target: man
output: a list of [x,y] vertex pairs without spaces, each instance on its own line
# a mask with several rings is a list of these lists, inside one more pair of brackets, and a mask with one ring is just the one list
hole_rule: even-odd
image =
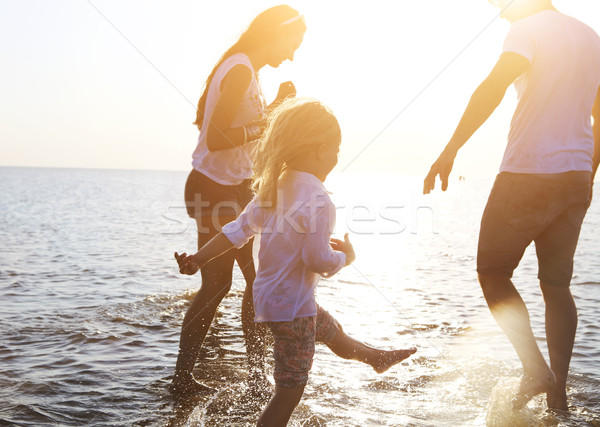
[[[557,11],[550,0],[498,0],[497,4],[502,10],[501,16],[512,23],[501,56],[490,74],[475,91],[453,136],[424,180],[424,195],[435,188],[436,176],[440,176],[443,192],[447,189],[449,176],[457,152],[500,104],[508,87],[514,82],[519,96],[519,102],[512,121],[504,158],[482,218],[477,257],[478,276],[488,307],[514,347],[522,363],[524,375],[514,405],[519,408],[537,394],[547,393],[548,408],[567,411],[566,383],[577,324],[577,310],[569,289],[572,274],[573,259],[582,222],[590,202],[593,179],[600,161],[600,37],[584,24]],[[546,307],[546,333],[550,362],[548,366],[537,345],[531,329],[527,308],[511,280],[513,270],[517,267],[526,248],[534,240],[539,266],[538,276]]]

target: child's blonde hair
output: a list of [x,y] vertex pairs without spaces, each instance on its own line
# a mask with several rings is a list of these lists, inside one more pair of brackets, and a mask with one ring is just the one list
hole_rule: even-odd
[[259,144],[254,162],[254,176],[253,189],[259,202],[266,208],[275,208],[277,201],[277,186],[279,178],[292,162],[324,143],[341,143],[341,132],[339,124],[331,110],[316,100],[304,98],[292,98],[285,101],[272,112],[269,116],[267,128]]

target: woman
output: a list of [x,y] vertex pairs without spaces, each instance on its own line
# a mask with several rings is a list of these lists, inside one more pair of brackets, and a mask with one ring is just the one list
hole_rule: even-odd
[[[257,16],[240,38],[221,58],[207,79],[204,91],[198,103],[196,123],[200,131],[198,144],[193,154],[193,168],[186,183],[185,196],[188,214],[197,221],[199,249],[221,231],[221,226],[235,219],[253,196],[250,186],[253,154],[256,140],[260,137],[267,110],[287,97],[296,95],[292,82],[283,83],[272,106],[266,107],[257,74],[266,64],[277,68],[285,59],[293,60],[294,53],[302,42],[306,28],[303,16],[287,5],[279,5],[266,10]],[[207,390],[209,388],[195,380],[192,373],[196,358],[219,304],[231,287],[233,265],[236,260],[247,282],[242,303],[242,326],[252,375],[259,379],[263,378],[263,346],[260,332],[254,322],[252,287],[255,276],[255,269],[252,256],[252,240],[242,248],[229,251],[209,263],[201,269],[202,285],[184,317],[180,339],[180,348],[172,385],[176,392],[185,393]]]

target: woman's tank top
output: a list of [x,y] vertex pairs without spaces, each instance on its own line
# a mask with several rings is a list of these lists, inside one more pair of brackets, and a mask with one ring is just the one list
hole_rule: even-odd
[[217,151],[208,151],[206,139],[210,118],[221,93],[221,82],[230,70],[237,65],[241,64],[247,66],[252,72],[252,79],[232,122],[231,128],[240,127],[262,117],[266,106],[258,78],[247,55],[243,53],[237,53],[224,60],[217,70],[210,83],[205,108],[205,119],[201,128],[197,146],[193,154],[192,167],[222,185],[237,185],[252,176],[252,163],[256,146],[256,142]]

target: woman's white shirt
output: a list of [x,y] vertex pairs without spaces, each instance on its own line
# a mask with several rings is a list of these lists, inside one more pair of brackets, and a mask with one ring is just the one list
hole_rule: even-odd
[[221,95],[221,83],[229,71],[234,67],[241,64],[248,67],[252,72],[252,80],[235,115],[231,128],[240,127],[263,117],[266,105],[257,74],[254,70],[251,61],[245,53],[237,53],[225,59],[218,68],[210,83],[205,106],[205,118],[201,128],[197,146],[193,154],[192,167],[216,182],[223,185],[237,185],[252,176],[252,163],[256,146],[255,142],[217,151],[208,151],[206,139],[211,116]]
[[288,169],[279,180],[277,209],[269,209],[263,206],[255,199],[251,201],[237,219],[222,228],[222,232],[237,248],[241,248],[256,234],[260,234],[260,243],[257,274],[253,288],[254,303],[257,322],[274,321],[289,321],[299,317],[315,316],[317,312],[315,291],[320,275],[330,277],[344,267],[346,260],[345,253],[331,249],[330,238],[334,228],[336,211],[322,182],[312,174]]

